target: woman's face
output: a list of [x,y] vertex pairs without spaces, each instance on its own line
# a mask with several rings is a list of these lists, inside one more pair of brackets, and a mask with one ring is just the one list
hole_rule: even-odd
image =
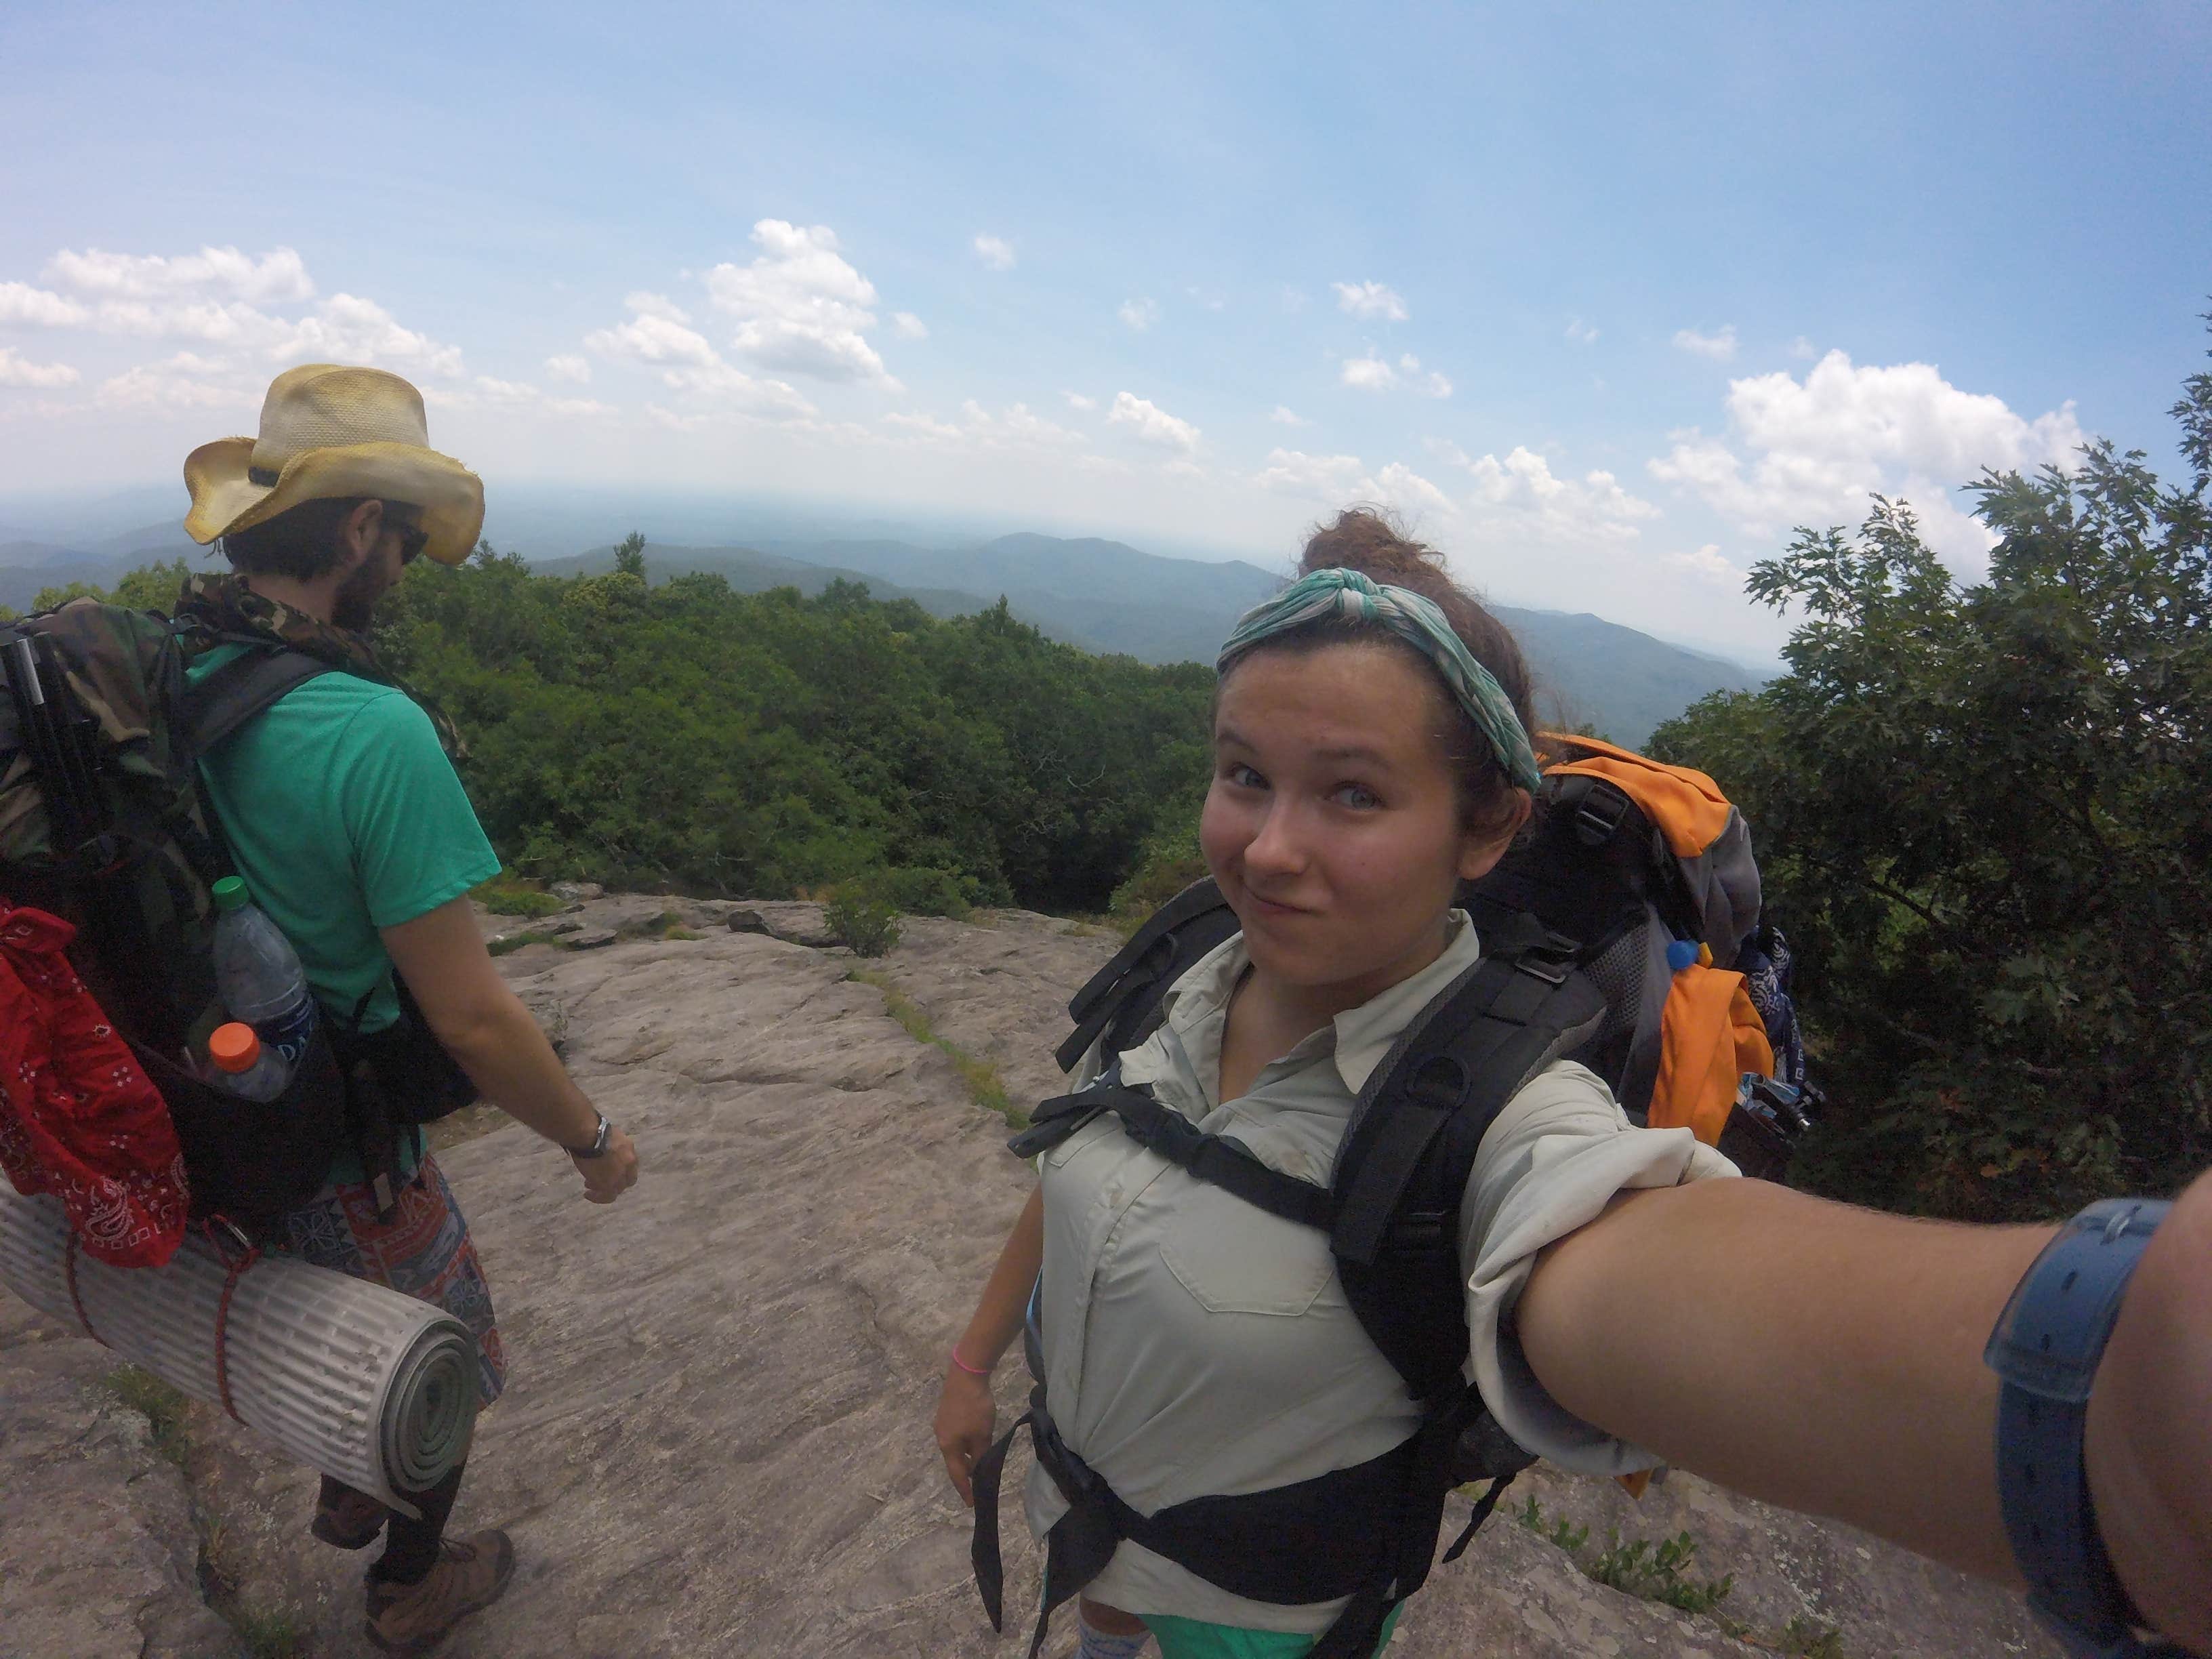
[[1206,860],[1242,925],[1255,969],[1286,987],[1328,994],[1339,1011],[1356,1006],[1424,967],[1442,951],[1444,920],[1458,883],[1486,873],[1510,843],[1513,830],[1477,836],[1462,832],[1455,777],[1437,733],[1443,722],[1443,690],[1422,667],[1397,649],[1350,642],[1306,651],[1261,650],[1232,668],[1217,698],[1214,770],[1200,834]]

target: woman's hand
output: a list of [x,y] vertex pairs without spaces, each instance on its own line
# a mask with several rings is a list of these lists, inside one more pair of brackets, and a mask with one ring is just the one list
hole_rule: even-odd
[[975,1375],[948,1364],[933,1428],[951,1481],[966,1507],[974,1508],[971,1472],[975,1462],[992,1444],[996,1411],[988,1377]]

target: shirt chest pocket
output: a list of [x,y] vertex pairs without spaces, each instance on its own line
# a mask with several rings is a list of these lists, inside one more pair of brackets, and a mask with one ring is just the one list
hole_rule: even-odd
[[1219,1188],[1194,1181],[1177,1192],[1161,1226],[1160,1257],[1175,1279],[1207,1311],[1297,1317],[1304,1314],[1334,1285],[1335,1271],[1326,1234],[1275,1217]]

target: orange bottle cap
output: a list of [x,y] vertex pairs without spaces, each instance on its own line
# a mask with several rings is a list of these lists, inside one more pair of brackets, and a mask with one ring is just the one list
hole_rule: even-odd
[[220,1069],[228,1073],[242,1073],[254,1066],[260,1054],[260,1042],[253,1028],[243,1023],[233,1022],[218,1027],[209,1039],[210,1056]]

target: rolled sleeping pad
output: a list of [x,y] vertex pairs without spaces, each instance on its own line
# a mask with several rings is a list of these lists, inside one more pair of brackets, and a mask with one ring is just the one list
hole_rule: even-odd
[[190,1235],[165,1267],[120,1268],[100,1263],[74,1248],[64,1207],[54,1197],[22,1198],[0,1180],[0,1283],[70,1331],[82,1331],[192,1398],[228,1410],[289,1455],[414,1517],[421,1512],[409,1496],[431,1488],[467,1456],[478,1401],[477,1341],[466,1326],[439,1308],[376,1285],[278,1255],[261,1255],[234,1274],[243,1249],[224,1251],[201,1233]]

